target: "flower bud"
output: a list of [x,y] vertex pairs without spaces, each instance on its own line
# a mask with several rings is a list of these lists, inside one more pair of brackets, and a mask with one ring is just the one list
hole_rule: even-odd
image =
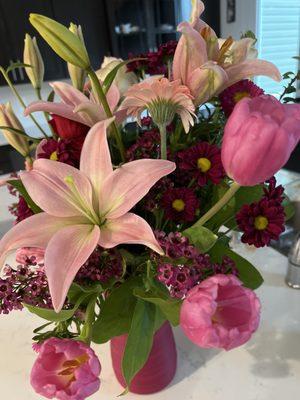
[[90,67],[90,60],[86,49],[83,43],[76,34],[73,33],[63,25],[47,17],[37,14],[30,14],[30,22],[56,53],[64,60],[85,70]]
[[[28,142],[26,137],[20,135],[11,131],[6,129],[1,129],[2,133],[6,139],[9,144],[20,153],[23,157],[27,157],[30,151]],[[0,104],[0,126],[4,126],[15,129],[19,130],[24,131],[24,129],[20,122],[14,113],[10,103],[9,102],[5,104]]]
[[43,81],[44,73],[44,65],[43,60],[38,47],[35,37],[31,38],[27,33],[25,36],[24,54],[23,57],[23,62],[32,66],[30,67],[25,67],[25,70],[28,77],[32,84],[35,89],[40,89]]
[[[67,63],[67,65],[72,84],[75,88],[81,91],[83,91],[84,84],[85,82],[86,74],[85,70],[70,63]],[[69,29],[69,30],[79,38],[83,44],[84,46],[84,38],[83,38],[81,26],[71,23]]]

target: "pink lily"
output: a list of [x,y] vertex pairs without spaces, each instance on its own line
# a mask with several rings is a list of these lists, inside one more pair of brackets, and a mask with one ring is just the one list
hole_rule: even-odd
[[215,33],[200,17],[204,9],[204,4],[199,0],[195,0],[193,4],[191,23],[183,22],[179,24],[178,29],[182,34],[175,52],[173,66],[173,75],[175,80],[180,79],[183,84],[188,86],[195,99],[196,105],[203,103],[209,99],[212,95],[216,95],[222,91],[227,87],[243,79],[259,75],[265,75],[277,81],[281,81],[281,75],[276,66],[267,61],[254,59],[250,59],[251,48],[253,44],[253,39],[247,38],[234,42],[232,38],[228,38],[221,46]]
[[88,133],[81,153],[80,170],[66,164],[46,159],[35,160],[31,172],[22,172],[20,176],[23,183],[32,199],[44,212],[28,218],[13,227],[0,241],[0,265],[2,265],[8,252],[23,247],[34,247],[45,248],[45,269],[54,308],[57,312],[61,310],[69,288],[77,272],[98,245],[108,249],[121,244],[142,244],[161,254],[162,250],[155,237],[152,230],[144,219],[129,211],[149,190],[158,180],[175,169],[175,164],[169,161],[148,159],[139,160],[123,164],[120,168],[113,170],[106,134],[107,128],[114,118],[97,123]]
[[[43,101],[36,101],[32,103],[25,109],[24,113],[25,117],[33,112],[42,111],[58,115],[91,127],[98,122],[107,118],[102,106],[103,105],[97,103],[92,93],[88,97],[80,91],[69,84],[64,82],[54,82],[49,84],[53,89],[56,95],[60,97],[62,101],[59,103]],[[117,107],[120,99],[120,93],[116,85],[112,84],[107,94],[107,100],[110,108],[116,117],[116,122],[122,122],[126,116],[125,111],[118,111]]]

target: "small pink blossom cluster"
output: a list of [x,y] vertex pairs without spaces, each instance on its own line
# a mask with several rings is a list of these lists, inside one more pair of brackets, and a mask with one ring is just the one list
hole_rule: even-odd
[[[226,256],[223,257],[222,263],[213,263],[208,254],[201,254],[195,247],[190,244],[188,239],[178,232],[172,233],[167,235],[163,232],[158,232],[156,235],[160,244],[166,253],[175,263],[161,263],[158,257],[158,270],[157,279],[169,288],[171,296],[177,298],[184,298],[189,291],[195,286],[210,276],[218,274],[230,274],[238,276],[238,271],[233,260]],[[179,259],[177,263],[175,259]]]

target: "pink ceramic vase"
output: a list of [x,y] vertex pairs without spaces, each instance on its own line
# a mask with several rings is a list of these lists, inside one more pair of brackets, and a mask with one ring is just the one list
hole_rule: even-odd
[[[155,334],[152,349],[147,362],[134,378],[130,386],[130,392],[138,394],[149,394],[158,392],[165,388],[172,380],[176,372],[177,362],[177,352],[173,332],[170,325],[167,321]],[[127,334],[111,339],[111,352],[113,368],[116,376],[120,384],[125,388],[126,384],[122,372],[122,360],[126,344]]]

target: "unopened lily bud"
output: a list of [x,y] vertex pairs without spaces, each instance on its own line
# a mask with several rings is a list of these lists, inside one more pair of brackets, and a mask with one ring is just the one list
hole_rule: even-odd
[[[69,63],[67,63],[67,65],[72,84],[75,88],[81,91],[83,91],[84,84],[85,82],[86,74],[85,70],[73,64]],[[81,27],[82,26],[71,23],[69,29],[69,30],[79,38],[83,44],[84,45],[85,45]]]
[[43,60],[38,47],[35,37],[31,38],[30,35],[26,34],[25,37],[24,53],[23,58],[23,62],[32,66],[30,67],[25,67],[25,70],[28,77],[32,84],[35,89],[40,89],[43,81],[44,75],[44,65]]
[[90,60],[85,46],[78,36],[73,33],[63,25],[45,16],[37,14],[30,14],[30,22],[55,52],[64,60],[85,70],[90,68]]
[[[9,144],[19,152],[23,157],[27,157],[30,151],[28,142],[26,137],[13,132],[7,129],[1,129],[1,131],[4,136]],[[21,131],[25,130],[16,116],[9,102],[5,104],[0,104],[0,126],[3,126],[16,129]]]

